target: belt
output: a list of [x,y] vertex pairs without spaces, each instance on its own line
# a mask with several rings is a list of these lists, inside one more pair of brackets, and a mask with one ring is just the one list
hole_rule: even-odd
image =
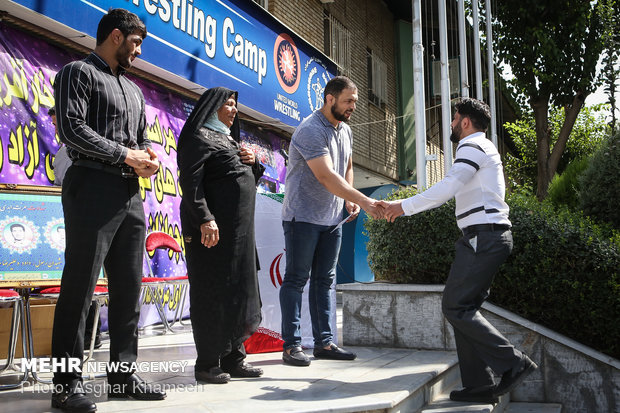
[[104,172],[120,176],[124,178],[138,178],[138,176],[133,168],[128,165],[110,165],[95,161],[84,159],[77,159],[72,164],[76,166],[80,166],[103,171]]
[[463,234],[466,235],[483,231],[503,231],[510,230],[511,226],[507,224],[495,224],[491,223],[489,224],[481,224],[473,225],[466,227],[462,229]]

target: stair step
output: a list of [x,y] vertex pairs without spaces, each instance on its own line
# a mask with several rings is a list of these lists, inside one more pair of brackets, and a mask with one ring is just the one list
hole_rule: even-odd
[[513,402],[510,402],[505,410],[505,413],[562,413],[562,404],[542,403]]
[[428,405],[422,408],[418,413],[469,413],[473,412],[488,413],[498,413],[503,412],[506,406],[509,405],[509,396],[501,396],[498,404],[474,403],[459,402],[451,401],[449,398],[449,393],[445,393]]

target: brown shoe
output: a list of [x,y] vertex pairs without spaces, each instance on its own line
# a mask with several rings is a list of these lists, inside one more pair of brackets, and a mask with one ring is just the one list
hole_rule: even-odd
[[225,372],[219,367],[213,367],[209,369],[202,371],[195,371],[195,377],[197,381],[206,382],[216,384],[224,384],[230,382],[231,375]]

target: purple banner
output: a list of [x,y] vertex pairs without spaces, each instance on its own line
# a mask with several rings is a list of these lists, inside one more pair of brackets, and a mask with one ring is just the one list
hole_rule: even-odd
[[[53,83],[56,72],[69,62],[83,57],[50,44],[43,40],[7,26],[0,22],[0,135],[0,183],[42,186],[52,186],[54,179],[52,161],[59,147],[59,141],[47,112],[54,104]],[[143,92],[146,103],[147,133],[162,164],[157,174],[149,179],[140,180],[148,231],[163,231],[175,238],[184,249],[179,216],[180,193],[176,160],[178,136],[187,117],[193,108],[194,102],[144,80],[132,77]],[[288,151],[288,142],[272,132],[263,131],[259,126],[242,122],[242,141],[256,152],[257,158],[267,169],[259,184],[259,192],[283,193],[286,169],[285,158]],[[183,255],[169,251],[160,251],[150,256],[155,276],[164,277],[186,275],[186,268]],[[148,273],[146,263],[143,270]]]
[[[84,58],[0,23],[0,65],[2,76],[0,82],[0,183],[42,186],[52,186],[54,179],[52,161],[60,145],[50,118],[47,114],[48,109],[54,105],[53,86],[54,77],[58,70],[71,61]],[[148,230],[164,231],[173,237],[183,246],[178,209],[180,200],[176,162],[176,144],[178,135],[193,104],[191,100],[182,98],[154,85],[140,79],[132,78],[141,88],[145,97],[149,139],[153,142],[153,148],[162,162],[162,167],[155,177],[140,180]],[[161,277],[185,275],[186,269],[182,254],[169,252],[165,253],[159,252],[152,257],[154,274]],[[145,263],[145,274],[149,271]]]

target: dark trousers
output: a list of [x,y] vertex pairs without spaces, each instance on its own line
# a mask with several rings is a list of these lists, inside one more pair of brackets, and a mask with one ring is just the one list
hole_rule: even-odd
[[[110,362],[132,363],[137,359],[139,307],[139,297],[141,284],[145,230],[145,220],[143,207],[139,192],[138,180],[134,178],[126,179],[118,175],[79,166],[71,166],[66,174],[62,190],[62,199],[66,231],[65,265],[63,271],[60,294],[56,307],[52,339],[52,357],[57,358],[76,358],[83,360],[85,323],[98,277],[104,264],[108,281],[109,299],[108,320],[110,343]],[[54,376],[54,383],[72,387],[82,380],[79,372],[56,372]],[[109,382],[121,382],[125,373],[108,373]]]
[[520,361],[521,353],[512,346],[505,337],[482,316],[479,310],[483,303],[487,299],[492,281],[499,268],[511,253],[512,247],[512,233],[508,230],[499,230],[495,231],[482,231],[468,234],[459,239],[456,244],[456,254],[444,290],[442,304],[443,313],[454,329],[455,338],[463,387],[474,387],[494,384],[493,372],[499,375],[512,368]]

